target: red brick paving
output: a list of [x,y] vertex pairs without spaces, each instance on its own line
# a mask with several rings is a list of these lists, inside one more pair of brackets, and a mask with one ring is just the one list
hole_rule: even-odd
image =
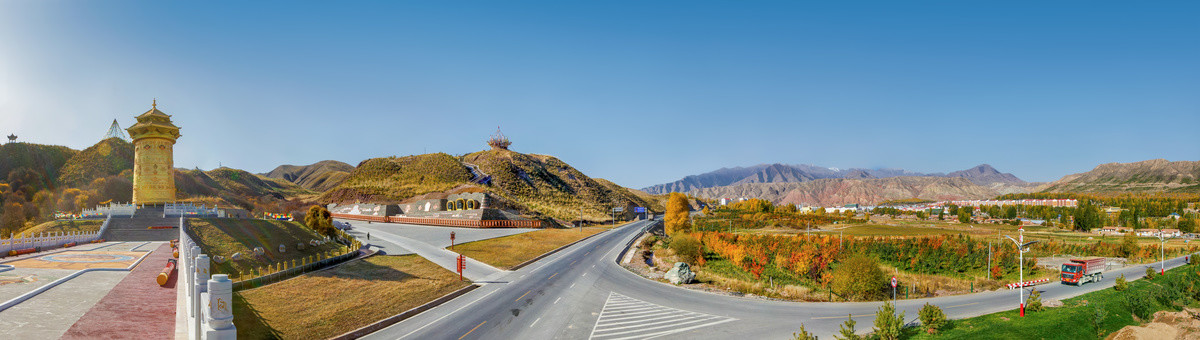
[[173,339],[175,334],[176,292],[175,285],[178,278],[178,271],[173,275],[165,288],[156,284],[156,278],[172,256],[170,244],[163,244],[150,254],[119,283],[68,330],[62,339]]

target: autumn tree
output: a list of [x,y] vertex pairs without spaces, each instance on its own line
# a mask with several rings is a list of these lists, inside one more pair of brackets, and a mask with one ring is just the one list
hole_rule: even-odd
[[328,236],[333,236],[336,234],[336,230],[332,225],[332,215],[325,207],[318,205],[312,205],[309,209],[304,218],[305,225],[320,234]]
[[688,216],[690,209],[687,198],[683,193],[671,192],[668,198],[665,217],[665,229],[669,236],[679,231],[686,231],[688,228]]

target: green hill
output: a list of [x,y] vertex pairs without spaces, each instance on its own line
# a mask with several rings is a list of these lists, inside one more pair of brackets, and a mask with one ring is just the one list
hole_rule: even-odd
[[31,172],[38,175],[40,179],[41,188],[57,186],[55,181],[60,170],[78,151],[63,146],[26,143],[9,143],[0,146],[0,173],[0,181],[8,182],[9,177],[14,171]]
[[180,201],[210,204],[232,205],[252,211],[263,209],[265,205],[277,204],[294,197],[302,195],[311,195],[315,193],[287,181],[268,178],[245,171],[225,167],[209,171],[176,169],[175,177],[177,197]]
[[86,185],[96,178],[118,175],[123,171],[133,169],[134,150],[132,144],[119,138],[109,138],[73,155],[57,173],[58,183],[65,186],[72,187]]
[[[593,179],[555,157],[543,155],[524,154],[502,149],[494,149],[468,154],[458,158],[442,153],[402,157],[376,158],[363,161],[341,185],[323,194],[319,199],[325,202],[348,203],[354,202],[395,203],[411,199],[436,196],[431,194],[464,191],[485,191],[495,194],[526,215],[533,217],[547,217],[565,220],[577,220],[582,212],[587,220],[600,221],[610,219],[609,210],[615,206],[642,206],[661,212],[662,204],[649,195],[631,190],[601,179]],[[490,182],[480,183],[471,182],[477,177],[490,177]]]

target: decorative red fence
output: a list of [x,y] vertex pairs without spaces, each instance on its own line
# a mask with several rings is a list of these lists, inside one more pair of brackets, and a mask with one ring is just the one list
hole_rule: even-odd
[[379,222],[442,226],[461,227],[484,228],[543,228],[542,221],[536,220],[473,220],[430,218],[418,218],[406,217],[361,215],[347,214],[339,214],[335,213],[331,215],[336,218],[355,220]]

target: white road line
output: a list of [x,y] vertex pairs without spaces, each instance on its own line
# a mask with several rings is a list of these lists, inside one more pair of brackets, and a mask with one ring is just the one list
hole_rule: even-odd
[[612,340],[644,339],[646,339],[664,335],[679,333],[695,329],[724,323],[733,321],[736,319],[727,319],[725,320],[692,326],[686,328],[670,330],[649,334],[645,334],[627,337],[614,339],[609,339]]
[[531,323],[529,327],[531,328],[539,321],[540,321],[541,318],[540,317],[537,319],[532,323]]
[[558,303],[560,299],[561,301],[561,297],[557,298],[552,304],[557,304],[557,301]]
[[576,283],[572,283],[572,285],[568,288],[573,288],[574,287]]
[[[666,317],[626,322],[622,324],[628,324],[640,322],[643,323],[624,326],[605,325],[606,328],[601,329],[598,327],[596,333],[609,332],[623,329],[636,328],[642,328],[641,330],[659,328],[657,327],[643,328],[646,326],[656,325],[670,322],[674,322],[678,325],[687,324],[697,322],[711,321],[723,318],[722,317],[710,315],[700,315],[681,318],[673,315],[666,316]],[[694,319],[698,319],[699,320],[687,321],[682,320],[691,320]]]
[[617,337],[631,339],[635,338],[642,339],[678,333],[689,330],[736,320],[728,317],[695,312],[667,307],[627,297],[610,291],[610,295],[598,316],[588,339],[611,339]]
[[464,308],[468,307],[494,293],[499,291],[499,289],[490,292],[473,301],[458,308],[451,312],[446,314],[439,318],[427,323],[421,327],[405,335],[399,338],[405,338],[419,331],[424,328],[437,322],[455,313]]

